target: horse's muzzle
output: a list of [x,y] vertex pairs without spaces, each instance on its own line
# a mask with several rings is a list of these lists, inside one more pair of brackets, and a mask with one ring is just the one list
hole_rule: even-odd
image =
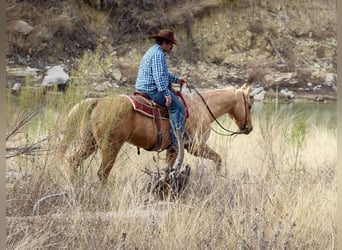
[[244,126],[241,130],[240,128],[239,133],[248,135],[253,129],[253,128],[248,126],[247,124],[246,126]]

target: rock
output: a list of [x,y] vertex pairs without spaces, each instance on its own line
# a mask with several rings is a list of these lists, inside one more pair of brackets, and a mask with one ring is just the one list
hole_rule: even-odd
[[96,90],[94,91],[103,92],[107,89],[106,88],[104,85],[97,85],[94,89]]
[[289,89],[281,89],[280,91],[280,95],[281,94],[285,96],[290,99],[293,99],[294,97],[294,96],[293,92],[288,90]]
[[291,73],[270,73],[265,75],[264,78],[266,82],[279,83],[286,81],[287,82],[293,78],[294,74],[294,73],[289,72]]
[[14,25],[14,30],[24,35],[28,35],[34,28],[24,21],[22,20],[18,20]]
[[17,77],[24,77],[28,76],[35,77],[37,76],[37,71],[38,73],[39,69],[37,69],[29,67],[21,68],[23,67],[18,67],[14,68],[7,68],[6,70],[9,75]]
[[335,74],[331,73],[327,73],[325,77],[325,81],[324,84],[328,86],[332,86],[335,82]]
[[[111,86],[112,84],[112,88],[120,88],[120,85],[117,83],[112,83]],[[123,78],[123,80],[124,80],[124,79]]]
[[274,80],[274,82],[278,83],[284,81],[286,81],[292,78],[293,77],[293,73],[280,73]]
[[322,86],[320,85],[318,85],[314,87],[313,88],[314,93],[315,91],[319,91],[320,90]]
[[254,99],[254,100],[261,101],[265,99],[265,96],[267,92],[265,91],[263,86],[259,84],[256,84],[254,88],[253,87],[250,93],[250,97]]
[[110,73],[114,80],[115,79],[116,81],[120,81],[122,77],[122,74],[120,70],[118,69],[114,69],[114,70],[110,72],[112,73]]
[[209,72],[208,76],[212,79],[214,79],[218,78],[219,74],[217,70],[213,69],[213,70]]
[[22,85],[21,83],[15,83],[11,89],[14,91],[19,91],[21,89]]
[[264,80],[267,82],[273,82],[273,75],[269,73],[264,76]]
[[253,88],[251,92],[250,91],[250,96],[253,97],[258,94],[264,91],[264,89],[262,86],[260,87]]
[[261,101],[265,99],[266,91],[262,90],[264,91],[260,92],[259,93],[254,95],[253,98],[254,100]]
[[22,86],[22,84],[20,83],[15,83],[11,89],[11,92],[14,94],[20,94]]
[[44,78],[43,81],[42,85],[44,86],[48,86],[49,87],[55,85],[53,84],[64,85],[68,82],[69,79],[69,75],[68,74],[64,72],[63,68],[60,66],[55,66],[51,68],[50,68]]
[[323,103],[325,101],[323,97],[321,96],[317,96],[315,99],[316,102],[322,102]]

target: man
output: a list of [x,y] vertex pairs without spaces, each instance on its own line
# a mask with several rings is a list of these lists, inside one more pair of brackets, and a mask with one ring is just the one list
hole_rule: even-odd
[[176,46],[177,42],[175,39],[173,31],[166,29],[161,29],[157,35],[155,35],[149,37],[155,39],[155,44],[150,47],[143,57],[140,65],[135,87],[139,91],[146,93],[150,98],[160,105],[169,109],[171,116],[171,135],[172,143],[171,147],[177,148],[178,143],[175,132],[177,128],[180,129],[183,137],[185,118],[185,108],[176,95],[171,91],[171,83],[177,83],[182,85],[188,81],[185,78],[176,76],[168,71],[168,66],[166,60],[166,54],[172,50],[174,43]]

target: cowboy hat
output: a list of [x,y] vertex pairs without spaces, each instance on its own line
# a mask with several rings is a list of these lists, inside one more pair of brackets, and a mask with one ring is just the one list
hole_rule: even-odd
[[162,31],[161,29],[157,35],[151,35],[150,38],[159,39],[163,39],[168,41],[174,44],[177,44],[177,41],[175,40],[173,31],[168,29],[162,29]]

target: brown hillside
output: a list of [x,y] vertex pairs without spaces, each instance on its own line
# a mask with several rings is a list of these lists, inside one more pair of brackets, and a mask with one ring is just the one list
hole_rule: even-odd
[[[147,37],[165,26],[174,29],[181,44],[170,57],[175,72],[185,74],[195,82],[217,86],[228,84],[239,84],[246,81],[253,84],[259,84],[272,89],[276,83],[305,94],[307,84],[318,86],[322,94],[336,94],[336,1],[326,0],[299,1],[295,0],[284,1],[246,0],[237,1],[231,0],[193,1],[189,0],[147,1],[130,1],[98,0],[46,1],[36,0],[18,1],[12,0],[7,3],[6,13],[7,17],[8,65],[22,65],[41,68],[48,65],[65,64],[70,68],[77,67],[77,59],[82,57],[86,51],[94,51],[101,44],[106,56],[114,52],[125,66],[123,73],[130,72],[126,77],[129,83],[133,83],[139,59],[151,42]],[[23,20],[34,28],[29,34],[22,34],[15,29],[17,20]],[[327,74],[331,74],[335,77],[333,82],[325,86]],[[289,73],[291,79],[283,75]],[[284,77],[277,82],[277,77]]]

